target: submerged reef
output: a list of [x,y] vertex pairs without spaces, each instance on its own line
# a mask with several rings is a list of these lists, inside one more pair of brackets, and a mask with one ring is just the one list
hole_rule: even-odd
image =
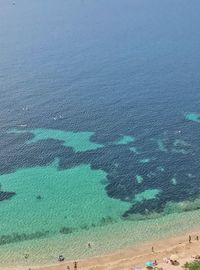
[[[20,151],[16,151],[16,155],[14,159],[12,154],[9,158],[10,163],[0,164],[0,171],[2,174],[11,172],[23,167],[46,166],[55,160],[58,160],[57,167],[58,171],[74,168],[84,164],[88,164],[92,170],[100,170],[106,173],[105,178],[102,178],[101,183],[104,187],[108,197],[123,202],[127,202],[131,205],[128,210],[124,209],[123,218],[129,218],[132,214],[148,217],[152,214],[165,212],[166,206],[169,202],[180,203],[186,199],[195,200],[200,194],[200,190],[196,187],[198,186],[199,154],[199,146],[191,142],[191,135],[187,136],[176,128],[174,131],[166,132],[143,139],[132,134],[126,135],[119,134],[113,137],[113,142],[110,141],[111,137],[107,141],[98,143],[98,140],[93,132],[63,131],[59,130],[47,129],[11,130],[6,135],[18,140],[17,147],[21,144]],[[189,114],[185,116],[185,120],[199,121],[199,114]],[[71,233],[71,228],[62,227],[60,233]],[[100,225],[111,221],[107,219],[100,221]],[[152,191],[159,190],[153,197]],[[44,198],[37,195],[38,200]],[[86,223],[86,227],[91,226]]]
[[49,235],[49,231],[42,231],[40,232],[36,232],[28,234],[24,233],[15,233],[8,235],[4,235],[0,236],[0,245],[3,245],[18,242],[28,240],[38,239],[46,237]]
[[68,234],[73,233],[76,229],[75,228],[67,227],[63,227],[58,231],[62,234]]
[[15,195],[17,194],[14,192],[8,192],[0,191],[0,201],[7,200],[11,198]]

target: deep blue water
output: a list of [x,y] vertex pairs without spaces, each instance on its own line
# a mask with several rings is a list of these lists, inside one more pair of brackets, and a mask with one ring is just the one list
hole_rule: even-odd
[[[199,180],[200,172],[200,123],[186,120],[185,114],[189,112],[200,113],[200,37],[199,33],[200,19],[199,13],[200,2],[193,0],[161,0],[86,0],[34,1],[16,0],[14,5],[12,1],[0,0],[0,173],[7,173],[19,168],[48,164],[57,157],[60,159],[60,168],[66,168],[82,164],[91,164],[92,168],[100,168],[108,173],[108,182],[105,186],[108,196],[128,201],[132,195],[150,189],[161,189],[163,194],[156,198],[138,203],[130,209],[131,213],[146,213],[146,209],[161,212],[168,201],[194,200],[200,196]],[[23,128],[25,124],[28,128],[51,128],[69,131],[93,131],[92,141],[105,145],[105,147],[91,151],[76,153],[70,148],[66,148],[57,141],[43,141],[30,146],[24,143],[30,134],[7,134],[10,128]],[[135,136],[136,142],[125,145],[111,145],[111,143],[124,135]],[[129,180],[138,175],[142,176],[145,180],[141,185],[136,185],[134,181]],[[129,149],[134,146],[138,148],[138,155]],[[150,158],[150,163],[140,163],[144,158]],[[172,185],[170,180],[176,178],[177,183]]]

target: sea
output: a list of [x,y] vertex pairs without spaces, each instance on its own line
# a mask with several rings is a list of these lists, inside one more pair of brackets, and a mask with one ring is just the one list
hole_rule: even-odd
[[7,266],[49,264],[57,262],[58,256],[62,254],[67,260],[77,260],[88,257],[106,254],[118,250],[175,235],[199,228],[200,216],[200,37],[199,33],[200,21],[200,0],[87,0],[0,0],[0,263]]

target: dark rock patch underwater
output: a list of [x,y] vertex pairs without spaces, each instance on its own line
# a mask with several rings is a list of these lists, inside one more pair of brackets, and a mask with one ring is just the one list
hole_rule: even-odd
[[[131,135],[122,137],[120,134],[115,141],[101,144],[97,148],[83,151],[74,151],[73,147],[69,147],[63,144],[65,131],[62,131],[63,140],[52,138],[36,140],[32,143],[26,143],[34,138],[29,130],[21,130],[9,132],[2,137],[2,141],[13,141],[12,148],[9,159],[4,161],[5,150],[0,153],[0,157],[2,156],[0,169],[1,173],[8,173],[23,167],[45,166],[56,159],[58,159],[58,170],[63,170],[78,166],[82,164],[89,164],[93,170],[100,169],[107,173],[107,177],[106,181],[102,181],[108,196],[112,198],[132,203],[132,207],[121,216],[128,219],[131,214],[139,214],[148,217],[153,213],[162,213],[168,202],[178,203],[184,200],[195,200],[200,195],[200,188],[198,188],[199,154],[199,147],[194,148],[188,136],[184,136],[176,131],[165,132],[158,137],[139,137]],[[140,202],[134,199],[140,194],[144,194],[149,190],[159,190],[160,192],[152,198],[141,197]],[[2,193],[2,198],[11,198],[15,193]],[[55,138],[58,131],[60,135],[60,130],[55,130]],[[91,138],[95,141],[95,133]],[[43,130],[48,134],[48,128]],[[141,151],[132,151],[137,148]],[[51,129],[51,136],[54,131]],[[16,155],[13,157],[13,150]]]
[[14,192],[6,192],[0,191],[0,201],[7,200],[11,198],[15,195],[17,194]]

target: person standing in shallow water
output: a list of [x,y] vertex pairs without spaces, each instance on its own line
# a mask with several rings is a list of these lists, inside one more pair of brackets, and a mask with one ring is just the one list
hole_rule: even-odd
[[77,264],[78,264],[75,260],[74,265],[74,270],[77,270]]
[[191,243],[191,236],[189,234],[189,243]]

